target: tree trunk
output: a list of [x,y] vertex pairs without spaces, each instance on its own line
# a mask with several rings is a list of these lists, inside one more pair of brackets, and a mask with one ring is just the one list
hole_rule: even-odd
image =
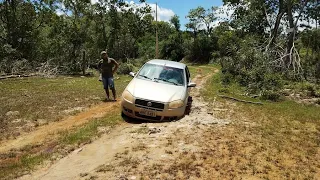
[[291,54],[290,55],[293,46],[294,40],[295,28],[293,16],[292,11],[292,0],[289,0],[287,4],[287,17],[288,15],[289,28],[291,29],[291,33],[290,31],[288,35],[287,48],[287,55],[285,59],[285,65],[288,66],[290,62]]
[[285,13],[285,10],[283,6],[283,0],[279,0],[279,9],[276,20],[274,27],[272,31],[272,36],[271,36],[272,38],[270,42],[270,44],[272,47],[275,43],[277,38],[278,32],[278,31],[280,24],[282,18]]
[[85,75],[85,71],[87,63],[86,60],[85,55],[85,51],[83,51],[82,62],[82,72],[84,77]]
[[281,9],[281,13],[279,9],[279,11],[277,15],[276,21],[274,27],[272,31],[272,37],[270,45],[273,46],[275,43],[277,38],[278,32],[278,31],[280,24],[282,18],[285,12],[282,10]]

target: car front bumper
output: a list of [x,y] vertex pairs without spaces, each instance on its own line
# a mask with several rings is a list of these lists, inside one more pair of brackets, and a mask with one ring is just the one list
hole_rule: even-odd
[[[134,118],[146,120],[156,121],[160,121],[175,120],[179,119],[184,116],[185,112],[185,106],[184,106],[180,108],[172,109],[168,108],[168,104],[165,104],[164,109],[162,110],[156,110],[152,108],[140,106],[135,105],[134,103],[130,102],[123,98],[122,97],[121,104],[122,113],[129,117]],[[138,112],[140,112],[145,109],[155,111],[156,115],[156,117],[142,115]]]

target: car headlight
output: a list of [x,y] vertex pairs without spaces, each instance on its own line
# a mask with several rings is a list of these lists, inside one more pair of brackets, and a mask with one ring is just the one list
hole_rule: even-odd
[[173,101],[169,103],[169,108],[171,109],[180,108],[184,106],[184,102],[181,100],[175,100],[177,101]]
[[126,91],[123,92],[122,97],[126,100],[132,103],[134,102],[134,97],[130,92],[126,90]]

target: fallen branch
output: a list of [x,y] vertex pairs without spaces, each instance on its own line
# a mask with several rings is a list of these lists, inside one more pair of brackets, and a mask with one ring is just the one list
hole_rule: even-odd
[[234,100],[240,102],[248,103],[260,105],[264,105],[263,104],[262,102],[256,102],[243,100],[228,96],[222,95],[217,95],[222,98]]
[[0,76],[0,80],[12,78],[16,78],[25,77],[30,77],[35,75],[9,75],[7,76]]

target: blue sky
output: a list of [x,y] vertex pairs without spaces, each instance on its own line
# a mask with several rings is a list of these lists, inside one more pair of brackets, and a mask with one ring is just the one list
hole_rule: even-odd
[[[158,16],[160,20],[168,21],[172,15],[177,14],[180,18],[181,25],[181,29],[185,29],[185,24],[189,21],[185,18],[190,10],[191,9],[193,9],[199,6],[201,6],[205,8],[206,9],[210,8],[212,6],[222,6],[223,4],[222,0],[146,0],[146,1],[152,8],[153,10],[155,7],[155,3],[158,3],[158,13],[160,13]],[[137,0],[135,0],[135,4],[136,3],[140,2]]]

